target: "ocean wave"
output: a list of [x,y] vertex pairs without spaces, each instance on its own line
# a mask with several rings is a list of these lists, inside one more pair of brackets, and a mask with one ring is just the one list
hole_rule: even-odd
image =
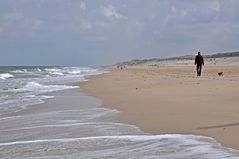
[[54,72],[61,71],[61,69],[55,68],[46,68],[43,70],[50,72]]
[[[196,159],[200,158],[211,159],[239,159],[239,153],[236,151],[230,149],[224,148],[213,139],[208,137],[197,136],[189,135],[181,135],[173,134],[171,135],[134,135],[112,136],[99,136],[91,137],[69,138],[41,139],[43,140],[28,140],[18,141],[12,142],[0,143],[0,149],[4,156],[14,157],[13,155],[17,156],[20,158],[32,157],[37,154],[37,155],[44,156],[43,158],[63,158],[67,157],[72,158],[94,158],[98,159],[103,158],[125,158],[136,159],[140,158],[151,159],[159,158],[164,159],[183,159],[187,158]],[[40,147],[48,146],[46,151]],[[11,151],[7,151],[10,147]]]
[[49,72],[49,74],[54,75],[62,76],[65,75],[61,72]]
[[13,78],[15,76],[9,73],[2,73],[4,74],[0,74],[0,79],[3,79],[4,80],[8,78]]
[[19,74],[26,73],[35,73],[33,72],[38,73],[36,72],[41,72],[43,71],[39,68],[31,68],[25,69],[27,68],[23,69],[20,69],[11,71],[9,72],[16,73],[21,73]]
[[20,70],[16,70],[10,71],[13,73],[24,73],[28,72],[27,69],[22,69]]
[[15,112],[26,108],[26,106],[44,103],[44,99],[52,98],[52,96],[46,96],[42,94],[68,89],[78,88],[78,86],[58,85],[44,85],[34,81],[30,81],[32,82],[28,82],[23,86],[19,88],[4,89],[0,90],[0,91],[4,96],[0,98],[0,114],[4,114],[12,112]]
[[36,93],[37,94],[47,93],[50,92],[63,90],[67,89],[78,88],[78,86],[74,86],[62,85],[44,85],[34,81],[30,81],[32,82],[28,82],[23,88],[15,89],[13,90],[16,91],[31,91]]
[[[97,69],[92,69],[93,73],[83,73],[89,71],[90,72],[91,68],[73,67],[49,67],[39,66],[27,67],[12,67],[2,68],[0,75],[0,91],[1,95],[0,100],[0,114],[8,113],[17,110],[21,110],[25,106],[42,103],[43,102],[42,97],[45,93],[48,93],[67,89],[78,88],[78,86],[70,86],[74,83],[79,81],[83,81],[85,76],[91,74],[97,74],[102,72],[95,70]],[[11,80],[5,80],[11,78]]]
[[39,72],[41,72],[43,71],[39,68],[35,69]]
[[56,68],[45,68],[44,70],[49,74],[47,75],[59,76],[63,76],[64,75],[64,71],[62,69]]
[[82,68],[76,67],[65,67],[61,68],[67,73],[70,74],[75,74],[73,75],[82,74],[96,73],[100,70],[86,67],[80,67]]
[[[106,140],[124,140],[134,142],[150,141],[154,140],[163,141],[171,140],[175,142],[176,141],[187,144],[194,145],[200,145],[198,146],[202,145],[197,143],[216,143],[216,142],[213,138],[207,137],[190,135],[170,134],[165,134],[163,135],[130,135],[110,136],[96,136],[90,137],[70,138],[66,138],[52,139],[32,140],[22,141],[8,142],[4,143],[0,143],[0,146],[16,145],[21,144],[40,143],[59,142],[68,142],[81,141],[85,141]],[[220,146],[220,144],[217,144],[217,146]]]
[[53,98],[53,96],[35,95],[24,95],[16,93],[15,98],[10,98],[7,100],[0,100],[0,115],[5,114],[11,113],[13,112],[17,112],[23,109],[27,109],[25,108],[30,105],[34,105],[44,103],[45,98],[46,99]]
[[67,73],[72,74],[79,74],[83,72],[80,70],[76,70],[74,71],[70,71]]

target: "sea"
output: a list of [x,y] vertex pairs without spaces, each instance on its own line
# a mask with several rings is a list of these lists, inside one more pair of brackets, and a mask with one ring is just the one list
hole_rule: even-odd
[[[239,151],[224,147],[213,138],[202,136],[175,134],[165,134],[153,135],[142,131],[139,127],[125,123],[120,123],[116,118],[122,113],[117,110],[101,107],[102,101],[79,91],[80,81],[86,81],[88,77],[109,72],[101,68],[79,67],[37,66],[13,66],[11,67],[0,67],[0,158],[41,159],[63,158],[82,159],[239,159]],[[38,110],[36,111],[27,111],[29,110]]]

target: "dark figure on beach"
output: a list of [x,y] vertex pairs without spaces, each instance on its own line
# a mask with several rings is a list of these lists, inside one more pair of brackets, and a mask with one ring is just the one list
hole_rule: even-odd
[[201,76],[202,64],[204,67],[204,62],[203,57],[199,51],[198,54],[195,58],[195,63],[197,72],[197,76]]

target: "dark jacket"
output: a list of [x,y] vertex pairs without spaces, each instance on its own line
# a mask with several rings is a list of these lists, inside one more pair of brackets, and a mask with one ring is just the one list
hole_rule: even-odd
[[197,55],[195,59],[195,66],[196,64],[199,65],[204,65],[204,63],[203,56],[199,55]]

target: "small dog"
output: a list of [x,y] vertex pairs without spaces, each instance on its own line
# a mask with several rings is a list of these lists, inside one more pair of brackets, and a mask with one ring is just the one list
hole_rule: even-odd
[[219,76],[223,76],[223,72],[219,72],[218,75]]

